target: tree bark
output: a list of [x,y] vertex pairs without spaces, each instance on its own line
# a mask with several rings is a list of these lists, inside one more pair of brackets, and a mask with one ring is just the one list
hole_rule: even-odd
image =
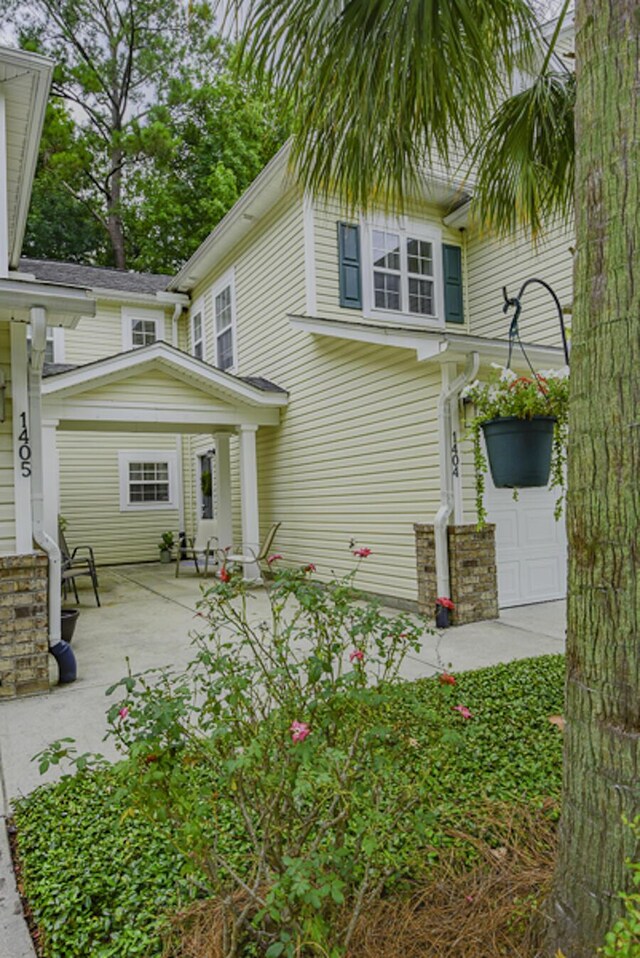
[[114,257],[114,265],[119,269],[126,269],[126,260],[124,230],[121,214],[122,186],[122,151],[118,148],[114,148],[111,153],[112,168],[113,172],[109,179],[109,196],[107,202],[107,217],[108,231]]
[[551,906],[550,956],[560,949],[567,958],[592,958],[623,908],[617,894],[630,884],[624,857],[638,855],[633,836],[622,820],[640,814],[640,498],[639,494],[640,458],[640,11],[637,0],[578,0],[576,28],[577,99],[576,116],[577,163],[576,190],[577,249],[572,337],[568,523],[569,567],[564,791],[559,853]]

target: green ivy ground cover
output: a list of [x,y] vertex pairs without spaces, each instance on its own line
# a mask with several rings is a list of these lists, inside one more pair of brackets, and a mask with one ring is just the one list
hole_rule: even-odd
[[[126,788],[126,766],[112,770],[76,776],[39,789],[18,804],[15,813],[24,888],[42,935],[45,958],[158,958],[161,954],[160,930],[165,914],[194,896],[177,849],[173,848],[171,823],[147,822],[141,812],[130,809]],[[417,845],[389,850],[411,876],[427,867],[435,849],[448,842],[449,827],[473,829],[473,810],[486,801],[525,801],[537,804],[560,797],[562,737],[547,718],[562,711],[564,661],[561,656],[547,656],[460,674],[454,687],[445,689],[432,679],[399,686],[386,701],[384,719],[406,738],[406,768],[421,770],[425,799],[433,813],[430,832],[425,839],[431,851],[428,855]],[[226,822],[219,818],[217,826],[230,852],[242,859],[242,849],[234,846],[234,805],[228,801]],[[452,708],[459,704],[468,707],[474,717],[466,721]],[[353,715],[354,724],[376,722],[377,716]],[[446,732],[433,738],[434,715]],[[396,769],[399,785],[405,772],[404,762]]]

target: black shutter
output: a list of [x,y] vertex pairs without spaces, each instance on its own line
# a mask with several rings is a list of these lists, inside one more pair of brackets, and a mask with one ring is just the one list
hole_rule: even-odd
[[362,309],[360,244],[359,226],[343,223],[338,223],[339,280],[340,288],[340,306],[347,308]]
[[445,316],[446,322],[455,323],[464,323],[463,304],[462,273],[462,260],[460,247],[448,245],[443,245],[443,269]]

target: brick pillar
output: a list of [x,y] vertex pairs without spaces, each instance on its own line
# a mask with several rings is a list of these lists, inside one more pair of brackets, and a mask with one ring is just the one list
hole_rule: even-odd
[[[450,596],[456,607],[450,621],[456,625],[498,617],[497,571],[495,552],[495,525],[487,525],[482,531],[478,531],[475,525],[448,526]],[[418,583],[418,605],[421,612],[430,617],[434,616],[437,593],[434,526],[430,525],[415,524]]]
[[44,555],[36,554],[0,556],[0,698],[10,698],[37,692],[47,691],[49,686],[47,591],[48,585],[48,558]]

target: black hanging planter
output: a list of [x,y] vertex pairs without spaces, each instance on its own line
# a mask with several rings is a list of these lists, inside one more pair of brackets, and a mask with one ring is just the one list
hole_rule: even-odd
[[557,419],[550,416],[536,416],[531,419],[523,419],[516,417],[501,417],[482,423],[491,475],[496,488],[521,488],[546,486],[549,481],[552,454],[554,427]]

